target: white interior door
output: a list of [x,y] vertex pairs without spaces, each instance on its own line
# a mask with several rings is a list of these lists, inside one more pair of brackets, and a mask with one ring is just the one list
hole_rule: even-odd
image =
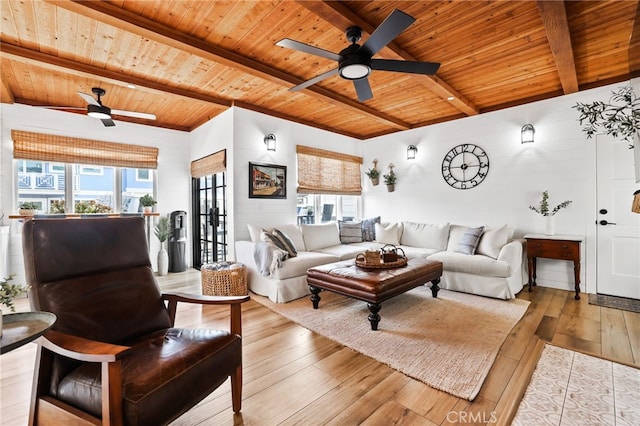
[[629,148],[629,143],[624,141],[615,141],[611,136],[597,135],[597,142],[597,250],[597,293],[630,298],[640,299],[640,214],[631,212],[633,194],[640,186],[635,183],[633,152]]

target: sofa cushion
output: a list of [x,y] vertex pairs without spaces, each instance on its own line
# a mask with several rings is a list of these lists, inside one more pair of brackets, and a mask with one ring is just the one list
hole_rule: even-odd
[[399,245],[400,241],[401,225],[398,223],[392,223],[385,226],[379,223],[375,223],[375,230],[376,242],[383,244]]
[[278,280],[303,276],[305,276],[308,268],[329,263],[336,262],[339,260],[338,256],[322,253],[305,251],[303,252],[298,252],[298,256],[283,262],[282,267],[276,269],[270,278]]
[[316,250],[315,252],[320,253],[336,256],[341,260],[354,259],[358,253],[364,252],[367,248],[362,246],[362,243],[358,244],[343,244],[336,246],[328,247]]
[[301,231],[298,225],[290,224],[286,224],[274,226],[265,226],[263,227],[250,224],[246,224],[250,234],[250,238],[252,242],[261,242],[260,234],[263,229],[271,234],[275,227],[287,236],[295,246],[297,251],[305,251],[306,249]]
[[375,227],[376,222],[379,224],[381,219],[379,216],[372,218],[362,220],[362,233],[363,241],[367,241],[367,242],[376,240]]
[[513,234],[512,228],[505,224],[499,228],[491,229],[486,229],[480,239],[476,252],[480,254],[488,256],[497,259],[501,249],[509,241]]
[[508,262],[494,259],[487,256],[477,254],[472,256],[454,252],[442,251],[429,256],[429,260],[436,260],[442,262],[445,271],[454,272],[459,272],[483,276],[500,277],[505,278],[511,276],[512,272],[512,268]]
[[363,241],[362,228],[361,222],[352,222],[338,221],[339,227],[339,234],[340,240],[342,244],[358,243]]
[[474,255],[482,234],[484,230],[484,226],[476,228],[468,228],[467,230],[461,239],[456,250],[456,252],[468,255]]
[[400,245],[398,248],[401,248],[407,258],[411,259],[412,258],[426,258],[435,253],[440,251],[435,249],[430,248],[426,248],[407,246]]
[[337,223],[332,221],[323,224],[311,225],[301,225],[301,229],[305,245],[307,251],[312,251],[341,244],[339,234]]
[[450,223],[442,224],[430,224],[410,222],[403,222],[402,236],[400,240],[400,244],[414,247],[429,248],[440,250],[446,250],[449,236]]

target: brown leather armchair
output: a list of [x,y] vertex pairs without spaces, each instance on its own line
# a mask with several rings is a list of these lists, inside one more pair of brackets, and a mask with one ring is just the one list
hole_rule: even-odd
[[[80,424],[129,425],[159,425],[169,423],[198,403],[230,377],[233,410],[238,413],[241,408],[242,373],[241,304],[250,297],[221,297],[180,294],[161,294],[152,272],[146,241],[143,218],[97,218],[93,219],[70,219],[26,220],[23,230],[23,248],[31,309],[55,313],[57,320],[53,328],[37,341],[38,347],[30,413],[30,424]],[[230,331],[175,328],[174,321],[178,302],[209,304],[228,304],[230,308]]]

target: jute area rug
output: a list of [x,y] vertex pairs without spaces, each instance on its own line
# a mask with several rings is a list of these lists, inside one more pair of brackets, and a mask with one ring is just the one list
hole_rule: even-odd
[[252,295],[253,299],[304,327],[329,338],[387,365],[434,388],[447,392],[463,399],[472,400],[476,397],[503,343],[511,330],[524,314],[529,305],[528,301],[517,299],[507,301],[442,290],[434,300],[429,287],[422,286],[382,303],[380,324],[378,331],[372,331],[367,317],[369,313],[366,303],[325,291],[320,293],[322,299],[318,310],[314,310],[308,297],[282,304],[277,304],[264,297]]

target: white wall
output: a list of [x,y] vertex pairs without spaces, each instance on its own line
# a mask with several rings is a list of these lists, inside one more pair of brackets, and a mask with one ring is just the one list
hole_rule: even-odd
[[[544,218],[528,209],[529,205],[538,205],[543,190],[550,190],[550,204],[554,206],[564,200],[572,200],[574,204],[556,214],[556,233],[581,235],[587,238],[582,247],[582,288],[595,293],[595,139],[587,140],[577,120],[578,112],[571,107],[577,102],[608,101],[612,90],[621,85],[610,86],[503,110],[376,138],[365,142],[364,158],[366,168],[371,167],[372,159],[377,158],[384,174],[390,161],[394,164],[398,179],[394,193],[388,193],[382,181],[379,186],[373,188],[365,177],[364,211],[366,217],[381,215],[383,221],[397,221],[404,220],[437,223],[447,222],[477,226],[497,226],[506,223],[516,225],[516,237],[528,233],[544,233]],[[452,189],[443,179],[441,169],[442,161],[446,153],[455,146],[463,143],[477,144],[487,152],[490,162],[490,170],[485,180],[476,188],[465,190]],[[570,290],[573,286],[573,269],[571,263],[540,259],[538,263],[538,282],[548,286]],[[527,123],[533,124],[536,131],[534,144],[520,144],[520,128]],[[406,147],[410,144],[417,145],[418,152],[415,160],[406,160]]]
[[[247,110],[235,108],[234,129],[234,171],[233,175],[235,206],[235,233],[237,241],[250,239],[246,224],[248,223],[259,225],[296,223],[296,145],[304,145],[354,155],[361,155],[363,143],[359,140]],[[257,199],[248,197],[249,173],[248,162],[287,165],[286,199]],[[277,139],[275,152],[267,151],[263,139],[267,133],[273,133]]]
[[[189,133],[117,121],[115,127],[104,127],[99,121],[85,116],[17,104],[0,104],[1,129],[0,136],[0,215],[5,214],[3,224],[11,224],[10,265],[10,272],[16,275],[15,282],[24,282],[24,274],[21,250],[21,221],[7,219],[8,215],[17,213],[17,197],[15,193],[15,172],[13,166],[13,144],[11,138],[12,129],[131,144],[159,147],[157,182],[157,211],[163,215],[175,210],[189,210],[190,179],[189,174]],[[151,245],[151,260],[155,267],[160,242],[152,235],[150,239]]]

